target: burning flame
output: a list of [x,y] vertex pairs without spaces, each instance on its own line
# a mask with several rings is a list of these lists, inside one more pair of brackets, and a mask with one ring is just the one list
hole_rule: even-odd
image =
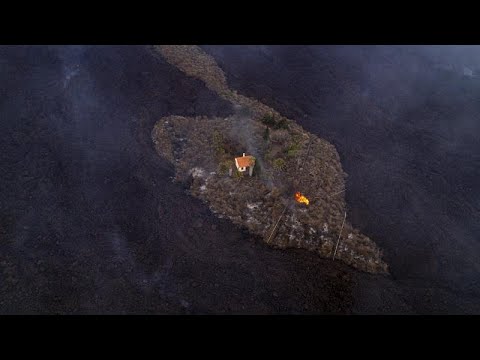
[[309,205],[309,201],[308,198],[307,198],[299,192],[296,192],[295,195],[295,200],[300,203],[305,203],[303,204]]

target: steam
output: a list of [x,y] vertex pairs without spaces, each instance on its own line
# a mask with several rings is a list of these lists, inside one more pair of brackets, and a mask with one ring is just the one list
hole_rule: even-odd
[[75,66],[65,66],[64,69],[64,73],[65,73],[63,86],[64,88],[65,89],[72,78],[79,73],[80,69],[80,66],[77,64],[73,65]]
[[[257,122],[253,118],[251,111],[246,107],[239,105],[234,105],[234,114],[229,118],[233,125],[228,136],[243,146],[246,154],[255,156],[256,162],[263,171],[266,167],[263,159],[264,155],[264,150],[262,147],[264,140],[259,137],[259,130],[254,128],[259,126]],[[269,187],[273,187],[273,182],[271,178],[264,177]]]
[[230,137],[237,141],[245,146],[246,153],[251,154],[258,154],[258,146],[254,140],[253,122],[252,115],[248,108],[244,107],[240,105],[235,105],[234,110],[235,112],[230,119],[233,125],[230,132]]

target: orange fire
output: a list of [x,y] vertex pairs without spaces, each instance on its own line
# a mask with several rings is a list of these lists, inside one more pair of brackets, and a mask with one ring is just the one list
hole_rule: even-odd
[[308,198],[307,198],[299,192],[296,192],[295,195],[295,200],[300,203],[305,203],[303,204],[309,205],[309,201]]

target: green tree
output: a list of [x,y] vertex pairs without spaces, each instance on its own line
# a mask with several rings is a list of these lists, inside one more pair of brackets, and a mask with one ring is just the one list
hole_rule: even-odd
[[276,124],[275,118],[273,114],[269,113],[269,114],[264,115],[261,120],[262,123],[269,127],[274,127]]
[[274,128],[277,129],[289,129],[288,123],[286,119],[282,117],[280,120],[275,123]]

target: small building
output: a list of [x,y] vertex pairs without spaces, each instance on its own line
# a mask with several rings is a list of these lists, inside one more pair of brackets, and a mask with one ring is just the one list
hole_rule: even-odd
[[253,169],[255,165],[255,158],[252,156],[248,155],[246,156],[244,152],[242,157],[236,157],[235,159],[235,163],[236,167],[239,172],[246,172],[248,167],[249,175],[252,176],[253,174]]

